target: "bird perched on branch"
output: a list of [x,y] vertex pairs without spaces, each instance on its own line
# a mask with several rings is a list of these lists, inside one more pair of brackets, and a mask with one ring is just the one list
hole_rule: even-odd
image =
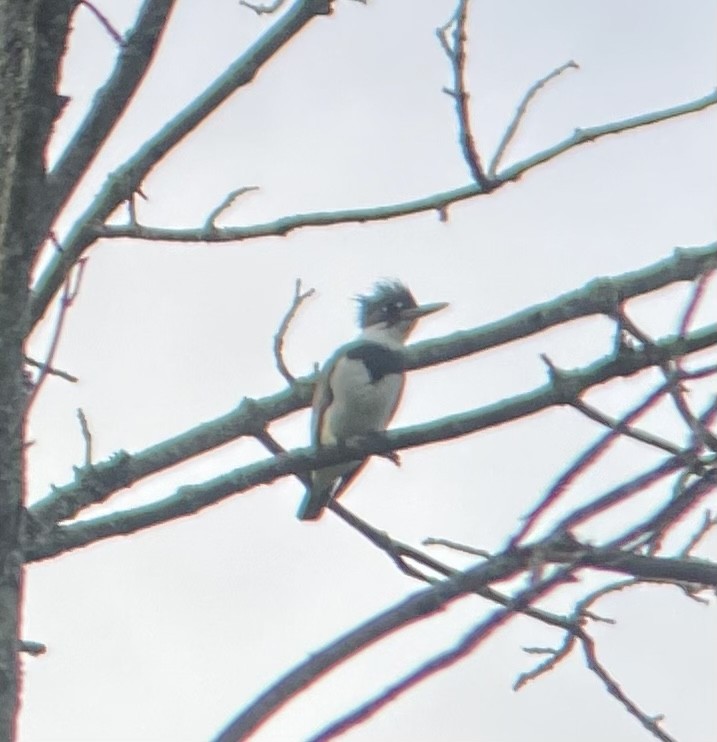
[[[312,425],[312,445],[336,445],[364,435],[385,430],[399,404],[404,383],[403,345],[419,319],[446,307],[448,303],[418,305],[408,288],[398,281],[377,283],[372,294],[358,297],[361,333],[357,340],[338,349],[321,371],[313,398]],[[297,513],[299,520],[311,520],[318,518],[329,501],[345,490],[364,464],[365,460],[332,465],[310,473],[311,482]]]

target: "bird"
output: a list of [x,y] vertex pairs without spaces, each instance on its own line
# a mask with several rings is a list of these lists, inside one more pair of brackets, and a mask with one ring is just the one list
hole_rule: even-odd
[[[357,339],[339,348],[320,370],[312,401],[311,436],[313,446],[339,445],[354,438],[385,430],[398,407],[404,386],[404,365],[402,347],[419,320],[448,306],[446,302],[418,305],[411,291],[398,280],[385,280],[376,283],[371,294],[358,296],[358,320],[361,332]],[[317,520],[330,500],[345,490],[366,462],[365,459],[330,466],[310,472],[307,490],[297,512],[299,520]]]

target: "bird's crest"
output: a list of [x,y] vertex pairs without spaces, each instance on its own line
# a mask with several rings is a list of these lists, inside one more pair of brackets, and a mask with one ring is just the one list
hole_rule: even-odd
[[381,321],[391,322],[392,317],[398,318],[401,309],[415,308],[417,303],[411,292],[404,284],[397,280],[383,280],[376,283],[371,294],[357,296],[358,308],[358,320],[361,327],[365,328]]

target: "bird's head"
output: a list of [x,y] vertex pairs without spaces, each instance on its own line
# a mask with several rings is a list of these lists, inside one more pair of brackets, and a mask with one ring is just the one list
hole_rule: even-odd
[[419,305],[408,288],[398,281],[381,281],[375,285],[372,293],[357,297],[359,305],[359,323],[365,334],[379,333],[399,342],[405,341],[419,319],[447,307],[449,303],[443,302]]

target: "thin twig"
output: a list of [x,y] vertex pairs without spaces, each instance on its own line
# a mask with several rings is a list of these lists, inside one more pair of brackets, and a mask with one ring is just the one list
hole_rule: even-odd
[[28,640],[18,640],[17,647],[17,651],[28,654],[32,656],[39,656],[47,652],[47,646],[39,642]]
[[498,168],[524,117],[528,107],[534,97],[547,83],[556,78],[568,69],[579,69],[579,65],[575,61],[571,60],[552,71],[547,75],[536,82],[530,87],[524,96],[517,109],[514,117],[507,128],[492,160],[488,169],[488,177],[494,180]]
[[66,371],[51,367],[47,367],[45,363],[36,360],[28,356],[24,356],[25,363],[41,370],[46,369],[47,374],[52,375],[72,383],[78,383],[80,379]]
[[274,338],[273,349],[277,368],[286,381],[291,385],[295,384],[296,379],[290,372],[287,367],[283,357],[283,349],[284,341],[290,325],[303,302],[315,294],[315,289],[311,288],[302,293],[301,288],[301,280],[297,279],[295,285],[295,291],[291,306],[284,317]]
[[498,609],[468,633],[452,648],[435,656],[367,702],[341,718],[311,738],[310,742],[328,742],[371,717],[398,697],[436,673],[441,671],[467,656],[507,621],[518,613],[520,609],[527,606],[540,597],[544,596],[569,579],[572,568],[568,567],[561,570],[554,576],[517,594],[509,607]]
[[421,562],[425,562],[425,555],[409,546],[396,541],[383,532],[379,531],[344,507],[336,499],[331,499],[327,505],[327,507],[349,525],[388,555],[401,572],[411,577],[431,583],[435,581],[405,561],[405,557],[414,558]]
[[125,42],[121,34],[117,31],[109,20],[93,3],[88,0],[79,0],[79,4],[85,6],[95,17],[114,41],[121,47],[124,46]]
[[681,319],[679,329],[679,335],[683,337],[686,335],[694,318],[698,307],[703,298],[710,280],[717,274],[717,268],[713,267],[704,273],[694,282],[692,292],[689,300]]
[[[576,643],[576,632],[579,628],[577,623],[572,631],[566,631],[561,646],[557,648],[541,648],[542,652],[551,655],[530,670],[522,673],[517,677],[513,685],[513,690],[519,690],[532,681],[551,671],[564,659],[570,654]],[[528,649],[523,648],[523,651],[528,652]]]
[[[433,585],[436,579],[406,564],[405,558],[413,560],[444,577],[451,577],[459,574],[457,570],[404,543],[395,540],[386,533],[378,530],[339,504],[336,500],[331,500],[327,507],[376,546],[388,554],[401,571],[411,577]],[[551,626],[562,628],[566,631],[570,630],[570,621],[563,616],[530,606],[517,609],[521,613]],[[488,586],[476,588],[476,595],[505,607],[512,605],[512,598]],[[286,450],[268,431],[264,430],[256,434],[256,438],[275,456],[286,454]],[[310,478],[305,472],[294,475],[306,486],[311,486]],[[471,549],[471,553],[487,558],[491,556],[488,552],[477,549]],[[429,539],[426,541],[448,545],[453,543],[446,540],[436,539]]]
[[671,499],[661,508],[643,522],[633,527],[607,544],[607,548],[636,548],[639,544],[649,543],[664,536],[668,530],[678,524],[681,519],[685,516],[707,495],[717,487],[717,470],[713,469],[706,472],[689,485],[679,494]]
[[[667,359],[658,363],[668,385],[669,394],[674,403],[675,407],[692,434],[696,452],[699,448],[706,447],[717,452],[717,438],[692,412],[685,396],[684,390],[680,382],[680,367],[674,362]],[[636,338],[648,350],[655,347],[655,341],[638,327],[625,313],[624,306],[618,310],[617,318],[621,326]]]
[[427,546],[431,546],[435,545],[442,546],[476,556],[484,558],[490,558],[492,555],[488,551],[470,546],[465,544],[461,544],[448,539],[440,538],[430,537],[424,539],[422,543]]
[[74,274],[70,273],[65,280],[59,304],[58,312],[47,355],[45,362],[39,365],[40,372],[34,386],[27,399],[27,411],[31,408],[41,388],[50,372],[59,343],[67,313],[78,294],[80,288],[87,258],[81,258],[77,264]]
[[239,0],[239,5],[243,6],[253,11],[258,15],[271,14],[277,11],[285,2],[285,0],[274,0],[274,2],[263,5],[258,5],[251,3],[246,0]]
[[[574,482],[581,475],[602,456],[619,437],[620,433],[617,428],[613,427],[580,455],[575,461],[555,482],[547,493],[528,515],[524,517],[522,525],[518,531],[511,539],[511,544],[516,545],[522,541],[545,511],[555,503]],[[665,387],[660,387],[624,416],[620,422],[623,427],[629,426],[654,406],[657,402],[666,392]]]
[[84,467],[91,467],[93,458],[92,453],[92,437],[87,420],[86,416],[82,408],[77,408],[77,416],[79,421],[82,434],[85,445],[85,456]]
[[[573,407],[590,419],[625,437],[641,442],[673,455],[681,455],[684,451],[678,446],[661,437],[625,424],[623,420],[613,418],[603,413],[596,408],[581,400],[576,400]],[[658,391],[664,395],[666,389],[662,388]]]
[[713,516],[711,511],[708,508],[703,515],[703,520],[700,526],[690,538],[678,555],[683,558],[689,556],[701,541],[710,531],[713,527],[717,525],[717,516]]
[[250,192],[259,190],[259,186],[244,186],[231,191],[220,203],[220,204],[211,211],[206,220],[204,225],[204,229],[213,230],[217,228],[215,223],[217,218],[237,200],[241,196]]
[[665,461],[610,490],[589,503],[574,510],[559,521],[552,532],[557,533],[575,528],[576,526],[625,501],[678,471],[684,466],[684,461],[679,457],[671,457]]
[[[491,184],[483,170],[478,149],[472,131],[468,106],[469,96],[465,81],[465,46],[467,38],[466,29],[468,0],[458,0],[458,4],[452,17],[447,23],[436,30],[436,34],[443,49],[451,63],[453,74],[453,89],[444,88],[444,92],[455,100],[459,139],[464,158],[476,183],[484,191],[491,191]],[[448,32],[453,26],[452,43],[447,40]]]
[[638,707],[625,693],[620,686],[597,659],[594,641],[587,633],[583,632],[579,636],[588,668],[602,681],[608,693],[614,697],[625,707],[629,714],[636,718],[640,723],[658,739],[664,742],[677,742],[674,738],[667,733],[659,726],[662,720],[661,716],[650,717]]
[[[489,191],[475,183],[421,197],[410,201],[333,211],[322,211],[282,216],[271,222],[209,230],[202,228],[177,229],[148,226],[135,227],[127,225],[105,223],[105,218],[83,223],[83,229],[91,232],[91,238],[131,238],[172,242],[234,242],[270,236],[285,236],[291,231],[308,227],[321,227],[349,223],[366,223],[387,220],[413,214],[436,211],[444,216],[448,207],[465,200],[483,196],[506,184],[521,179],[528,171],[547,163],[576,147],[595,142],[601,138],[698,112],[717,104],[717,92],[712,92],[702,98],[664,110],[657,111],[602,125],[578,129],[561,141],[518,162],[505,168],[498,179],[489,182]],[[33,310],[34,321],[48,301],[47,295],[57,289],[51,274],[47,271],[39,280]],[[76,254],[81,242],[70,240],[67,246],[68,253]],[[55,261],[53,268],[61,261]]]

